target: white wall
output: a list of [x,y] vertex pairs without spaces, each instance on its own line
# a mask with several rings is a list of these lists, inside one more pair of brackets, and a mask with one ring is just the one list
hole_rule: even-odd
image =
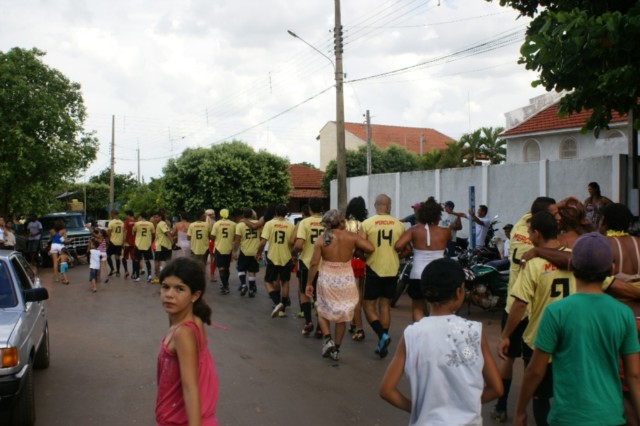
[[[614,155],[575,160],[545,161],[532,163],[508,164],[430,171],[371,175],[347,179],[347,199],[360,195],[366,200],[370,215],[374,214],[373,204],[376,196],[383,193],[392,197],[392,215],[402,218],[412,212],[411,205],[432,195],[441,202],[451,200],[456,204],[455,211],[467,211],[469,207],[468,196],[470,186],[475,186],[476,205],[485,204],[489,207],[489,217],[499,216],[499,221],[503,224],[516,222],[529,208],[533,200],[539,196],[549,196],[559,200],[572,194],[582,200],[587,197],[587,184],[592,181],[598,182],[604,195],[617,202],[625,202],[634,214],[638,215],[638,191],[627,188],[630,174],[627,155]],[[331,182],[331,208],[337,207],[336,180]],[[464,221],[461,235],[467,235],[468,223]]]

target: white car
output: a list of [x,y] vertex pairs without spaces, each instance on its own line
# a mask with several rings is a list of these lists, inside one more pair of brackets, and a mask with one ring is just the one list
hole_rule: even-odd
[[49,340],[47,311],[45,301],[48,297],[48,290],[41,287],[39,278],[19,251],[0,250],[0,417],[2,425],[32,425],[35,421],[35,407],[33,369],[49,367]]

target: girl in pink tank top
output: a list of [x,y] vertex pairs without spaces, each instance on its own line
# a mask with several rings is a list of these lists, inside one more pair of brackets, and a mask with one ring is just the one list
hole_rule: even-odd
[[170,328],[162,341],[158,356],[157,369],[158,390],[156,404],[156,423],[161,426],[194,425],[217,426],[218,422],[215,416],[218,393],[218,380],[213,360],[208,349],[204,323],[211,324],[211,310],[202,297],[205,290],[206,282],[201,264],[187,257],[174,259],[163,269],[160,276],[161,288],[160,295],[162,304],[169,317]]

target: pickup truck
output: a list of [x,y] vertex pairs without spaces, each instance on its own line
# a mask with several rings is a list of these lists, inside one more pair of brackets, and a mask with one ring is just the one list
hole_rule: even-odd
[[0,250],[0,421],[1,425],[33,425],[35,421],[35,406],[33,369],[47,368],[50,363],[48,321],[45,301],[48,297],[48,290],[40,286],[40,281],[22,254],[16,251]]
[[86,254],[88,245],[91,238],[91,232],[85,226],[82,214],[78,212],[60,212],[47,214],[37,219],[41,222],[43,229],[40,244],[40,250],[43,264],[47,265],[51,264],[51,259],[49,255],[50,231],[54,229],[54,225],[57,220],[63,220],[65,224],[68,245],[74,248],[76,253],[81,256]]

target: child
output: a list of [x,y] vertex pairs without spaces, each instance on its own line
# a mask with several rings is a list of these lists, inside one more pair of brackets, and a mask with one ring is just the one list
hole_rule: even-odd
[[[420,288],[430,306],[430,315],[406,328],[393,358],[380,385],[380,396],[393,405],[410,413],[410,425],[450,425],[455,424],[482,425],[481,405],[499,397],[503,391],[503,386],[480,322],[470,321],[457,316],[455,312],[464,303],[464,270],[455,260],[443,258],[433,261],[424,269],[421,278]],[[411,390],[411,400],[407,399],[397,388],[403,369],[409,381]]]
[[67,270],[68,272],[70,258],[67,249],[63,248],[60,253],[58,260],[58,265],[60,272],[62,276],[62,283],[68,285],[69,281],[67,275]]
[[92,292],[95,293],[97,292],[97,283],[98,273],[100,268],[101,254],[98,248],[99,244],[98,240],[92,239],[89,244],[88,248],[89,252],[90,279],[92,286]]
[[606,424],[632,424],[639,419],[624,418],[622,391],[619,378],[618,359],[622,355],[626,381],[634,407],[640,406],[640,367],[638,337],[635,320],[632,310],[603,292],[601,286],[612,270],[613,252],[607,238],[594,232],[579,237],[572,248],[571,269],[576,280],[577,293],[546,306],[539,324],[534,343],[535,349],[522,381],[522,387],[516,408],[514,424],[519,425],[526,424],[526,407],[549,367],[549,359],[553,357],[553,403],[547,419],[549,424],[567,425]]
[[185,257],[170,261],[161,272],[159,277],[161,285],[160,295],[162,304],[169,317],[170,328],[162,341],[157,364],[157,374],[158,388],[156,404],[156,424],[161,425],[182,425],[201,424],[205,426],[218,425],[215,415],[218,392],[218,380],[213,360],[207,347],[207,339],[203,323],[210,324],[211,309],[203,299],[206,282],[205,274],[201,262]]
[[98,249],[100,253],[100,265],[98,273],[97,280],[100,281],[100,277],[105,277],[104,282],[108,283],[109,281],[107,269],[107,241],[108,239],[106,230],[102,229],[98,229],[94,234],[96,239],[98,243]]

